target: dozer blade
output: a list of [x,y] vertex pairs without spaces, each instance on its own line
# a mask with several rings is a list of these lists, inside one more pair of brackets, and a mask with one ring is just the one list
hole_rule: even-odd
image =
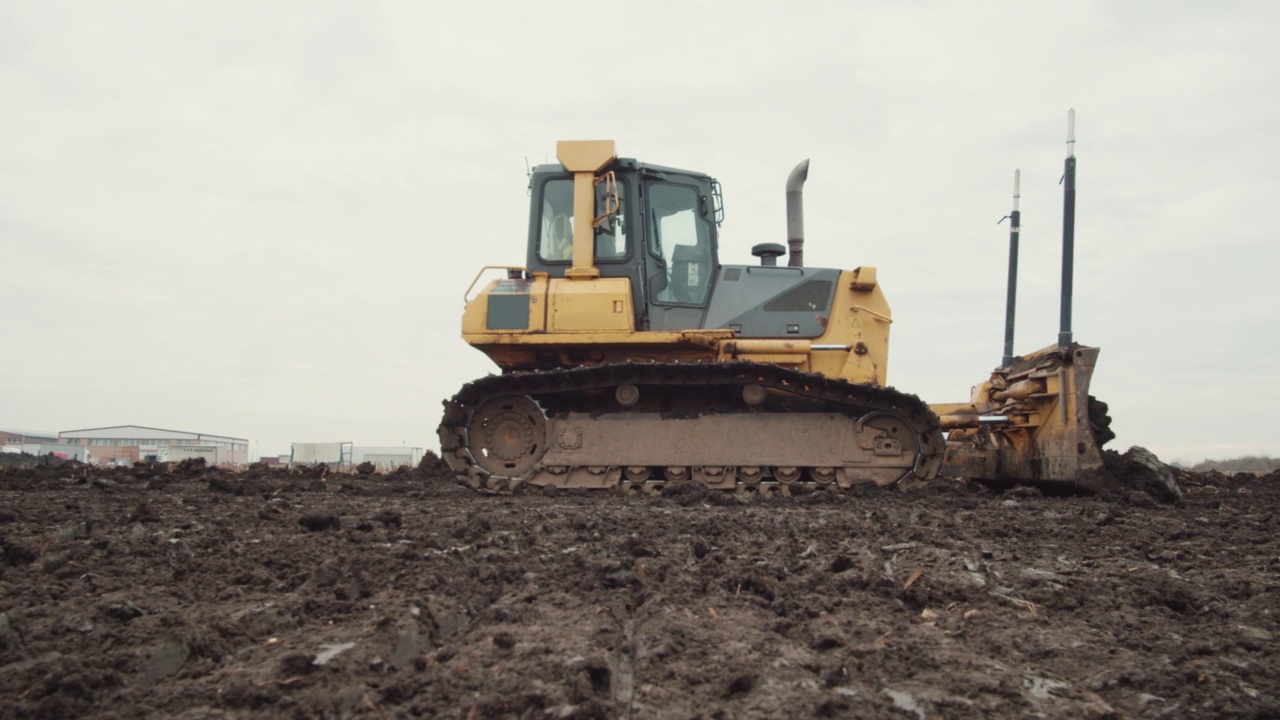
[[1064,346],[1055,345],[1021,357],[993,371],[990,379],[975,388],[970,403],[930,406],[939,416],[944,431],[949,431],[941,474],[1006,484],[1017,483],[1100,491],[1105,470],[1101,446],[1112,437],[1106,405],[1089,396],[1089,388],[1099,349],[1073,344]]

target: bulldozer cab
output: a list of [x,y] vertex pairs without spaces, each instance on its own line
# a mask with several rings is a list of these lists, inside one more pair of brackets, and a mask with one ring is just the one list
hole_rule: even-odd
[[632,159],[616,159],[596,175],[593,217],[580,220],[574,216],[574,175],[559,164],[536,166],[530,177],[531,204],[527,269],[563,278],[574,264],[574,230],[578,222],[591,222],[593,235],[591,263],[602,277],[627,277],[631,283],[637,330],[676,327],[698,327],[700,318],[707,305],[718,265],[714,181],[706,175],[642,164]]

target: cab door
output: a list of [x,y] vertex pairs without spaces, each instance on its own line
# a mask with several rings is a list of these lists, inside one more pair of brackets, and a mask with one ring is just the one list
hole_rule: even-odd
[[667,173],[661,179],[644,182],[645,231],[644,262],[650,311],[650,328],[656,330],[700,329],[718,266],[715,225],[709,200],[710,189],[707,183],[696,178]]

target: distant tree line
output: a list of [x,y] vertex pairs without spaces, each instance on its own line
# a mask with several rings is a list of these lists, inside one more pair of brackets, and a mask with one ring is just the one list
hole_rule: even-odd
[[1196,472],[1204,472],[1215,471],[1229,474],[1243,472],[1259,474],[1266,474],[1280,469],[1280,458],[1274,458],[1267,456],[1245,456],[1240,458],[1225,460],[1206,460],[1190,466],[1177,461],[1173,462],[1173,466]]

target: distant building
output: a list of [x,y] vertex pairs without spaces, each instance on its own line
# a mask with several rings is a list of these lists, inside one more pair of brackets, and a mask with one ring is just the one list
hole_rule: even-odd
[[96,464],[129,464],[140,461],[178,461],[189,458],[202,457],[211,465],[248,464],[248,439],[201,433],[160,429],[141,426],[126,425],[59,432],[58,437],[61,442],[80,445],[87,448],[89,461]]
[[374,447],[356,446],[353,450],[353,462],[358,465],[364,462],[369,462],[381,469],[394,469],[403,465],[411,467],[415,467],[421,462],[424,452],[423,448],[402,446],[382,447]]
[[256,462],[268,466],[288,466],[291,456],[290,454],[281,454],[277,455],[261,455]]
[[57,433],[11,430],[0,430],[0,451],[8,453],[25,453],[31,455],[40,456],[52,454],[60,459],[72,459],[87,462],[87,449],[77,444],[68,444],[60,440]]
[[393,469],[405,464],[414,468],[421,460],[424,452],[423,448],[400,446],[356,446],[350,442],[328,442],[326,443],[293,443],[291,455],[286,460],[291,465],[306,465],[324,463],[335,468],[352,467],[368,461],[380,469]]
[[88,448],[79,445],[60,443],[25,443],[19,446],[9,445],[4,446],[4,452],[20,452],[35,456],[43,456],[50,455],[62,460],[75,460],[81,462],[88,462]]
[[31,431],[25,431],[5,429],[0,429],[0,439],[3,445],[18,445],[30,443],[57,443],[59,438],[57,433],[50,433]]
[[292,443],[289,459],[289,465],[314,465],[322,463],[332,467],[342,467],[351,465],[353,456],[353,443],[348,441],[337,441],[335,442],[309,443]]

